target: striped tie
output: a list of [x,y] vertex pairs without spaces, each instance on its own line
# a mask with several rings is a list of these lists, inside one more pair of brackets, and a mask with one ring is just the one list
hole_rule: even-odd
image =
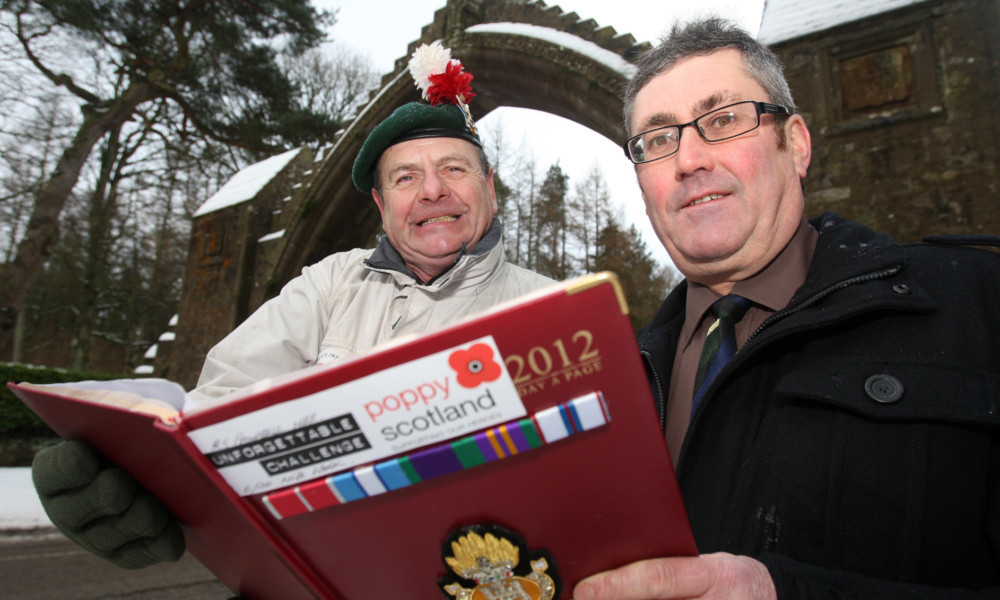
[[707,387],[722,368],[736,354],[737,346],[735,336],[735,323],[741,319],[751,305],[750,301],[738,295],[730,294],[719,299],[712,304],[710,310],[717,319],[709,329],[699,362],[694,388],[695,392],[692,403],[692,414],[700,402]]

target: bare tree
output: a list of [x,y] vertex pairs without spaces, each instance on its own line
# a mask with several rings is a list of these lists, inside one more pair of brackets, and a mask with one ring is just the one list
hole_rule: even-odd
[[368,93],[378,84],[378,77],[368,57],[339,43],[329,42],[300,54],[285,52],[279,56],[279,65],[297,89],[296,97],[299,105],[311,113],[329,115],[336,123],[342,123],[351,118],[356,110],[368,102]]
[[[72,141],[66,145],[50,175],[35,195],[32,213],[12,259],[0,266],[0,278],[6,283],[0,290],[0,350],[10,348],[14,323],[32,284],[38,277],[59,233],[59,218],[95,145],[112,131],[120,130],[144,104],[162,100],[177,104],[185,116],[178,124],[178,135],[198,135],[264,152],[282,140],[302,135],[307,114],[292,102],[293,87],[277,66],[272,42],[280,36],[297,52],[316,45],[324,36],[321,26],[333,17],[317,11],[305,0],[258,2],[251,0],[223,0],[211,3],[161,2],[154,5],[128,0],[0,0],[4,32],[15,39],[25,59],[53,86],[62,88],[80,101],[81,120]],[[52,52],[52,44],[74,44],[90,62],[86,71],[66,62],[64,53]]]
[[510,221],[514,230],[513,248],[508,250],[508,254],[513,253],[513,262],[534,271],[538,269],[539,248],[540,240],[537,229],[539,196],[541,184],[541,180],[533,154],[528,153],[518,161],[518,166],[514,171],[511,200],[508,204],[509,215],[506,221]]
[[576,243],[576,256],[578,270],[582,272],[593,272],[597,270],[596,259],[599,249],[599,237],[606,227],[613,222],[622,222],[621,210],[616,211],[613,206],[609,189],[600,166],[594,163],[582,181],[577,182],[569,202],[568,226]]
[[60,148],[70,139],[75,122],[63,95],[48,92],[36,98],[25,97],[31,101],[23,102],[3,117],[5,125],[0,134],[0,218],[1,262],[8,262],[13,258],[17,244],[24,232],[42,182],[46,180],[54,169]]

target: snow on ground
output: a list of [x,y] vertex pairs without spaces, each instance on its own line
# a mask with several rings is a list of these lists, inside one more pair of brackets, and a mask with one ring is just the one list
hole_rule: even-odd
[[15,530],[25,530],[52,526],[43,509],[31,482],[30,467],[15,467],[13,468],[0,468],[0,532]]

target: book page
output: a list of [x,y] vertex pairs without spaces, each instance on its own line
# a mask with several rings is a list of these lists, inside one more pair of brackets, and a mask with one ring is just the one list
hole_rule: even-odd
[[195,406],[180,385],[163,379],[124,379],[118,380],[96,381],[92,380],[57,384],[41,384],[21,383],[22,387],[48,391],[91,402],[115,406],[133,412],[140,412],[155,416],[166,422],[176,422],[181,412]]

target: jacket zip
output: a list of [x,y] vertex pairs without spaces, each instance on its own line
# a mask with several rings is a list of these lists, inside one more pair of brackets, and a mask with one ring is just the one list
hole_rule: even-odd
[[661,432],[665,431],[666,419],[665,394],[662,389],[662,384],[660,376],[652,358],[648,352],[644,350],[640,350],[640,354],[647,366],[650,374],[651,372],[653,379],[654,389],[656,396],[655,400],[657,405]]
[[888,278],[902,271],[902,265],[896,265],[882,270],[869,273],[848,279],[833,285],[815,294],[792,308],[772,314],[749,336],[744,344],[743,348],[759,333],[767,326],[776,320],[787,317],[813,305],[834,292],[855,285]]

